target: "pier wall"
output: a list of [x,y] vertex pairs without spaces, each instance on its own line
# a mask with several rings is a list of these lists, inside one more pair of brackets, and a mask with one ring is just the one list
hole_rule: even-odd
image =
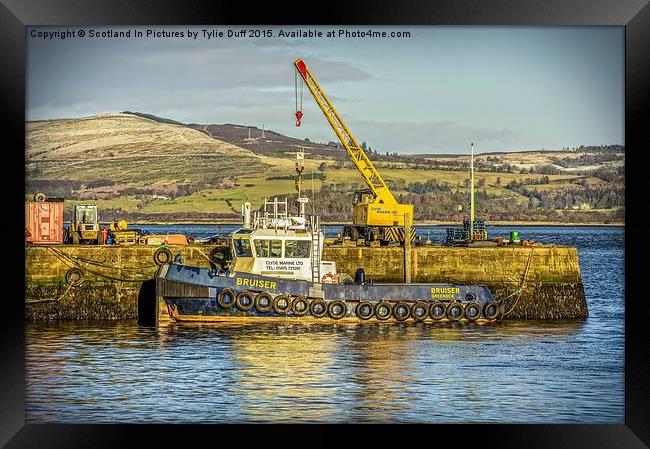
[[[146,289],[142,289],[143,282],[153,279],[158,267],[152,258],[158,247],[144,245],[122,246],[60,245],[34,246],[25,247],[25,315],[28,320],[38,320],[59,319],[63,320],[124,319],[137,319],[142,302],[138,299]],[[215,245],[167,245],[173,255],[181,254],[184,263],[205,267],[210,267],[207,257]],[[75,267],[80,268],[84,274],[84,282],[79,286],[70,287],[65,281],[65,275],[68,270]]]
[[[522,288],[521,294],[507,318],[516,319],[547,320],[582,318],[589,316],[580,270],[577,249],[573,247],[555,246],[537,246],[479,247],[475,248],[459,247],[433,246],[429,247],[413,247],[411,251],[411,282],[437,282],[479,283],[488,286],[497,300],[510,295],[518,288]],[[378,282],[404,282],[404,253],[402,248],[328,247],[323,250],[323,259],[337,262],[337,271],[348,273],[353,277],[357,268],[363,266],[366,276]]]
[[[31,320],[136,319],[143,311],[152,290],[152,280],[157,269],[152,256],[157,248],[153,246],[124,246],[50,245],[44,246],[27,246],[25,250],[25,318]],[[411,248],[411,282],[437,282],[481,283],[488,286],[496,298],[507,297],[521,286],[522,292],[507,318],[548,320],[585,318],[588,314],[576,248],[556,246],[472,248],[434,246]],[[346,273],[353,277],[357,268],[363,267],[367,277],[377,282],[402,282],[404,277],[404,250],[397,247],[380,248],[328,246],[324,250],[322,258],[336,262],[338,271]],[[208,256],[215,245],[169,245],[172,255],[180,254],[186,264],[209,268]],[[65,274],[71,267],[78,267],[83,271],[85,279],[82,285],[71,287],[65,283]]]

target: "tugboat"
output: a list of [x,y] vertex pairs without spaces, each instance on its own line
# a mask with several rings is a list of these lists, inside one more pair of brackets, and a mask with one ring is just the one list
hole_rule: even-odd
[[331,320],[337,321],[428,322],[490,322],[498,320],[503,314],[502,306],[485,286],[448,283],[394,283],[378,284],[366,279],[362,268],[357,269],[353,283],[345,283],[345,276],[338,275],[335,262],[321,260],[324,238],[318,215],[305,214],[305,206],[309,200],[301,195],[302,168],[297,165],[298,178],[296,182],[298,215],[290,216],[288,200],[265,200],[262,208],[251,216],[251,204],[246,202],[242,207],[243,226],[232,234],[230,249],[233,259],[225,270],[215,267],[211,269],[185,265],[180,261],[161,265],[156,276],[156,296],[166,304],[171,319],[181,322],[193,322],[252,321],[286,319],[294,321]]

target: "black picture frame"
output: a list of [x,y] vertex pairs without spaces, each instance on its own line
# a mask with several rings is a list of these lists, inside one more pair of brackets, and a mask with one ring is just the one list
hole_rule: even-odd
[[[0,337],[2,367],[0,373],[0,444],[9,448],[30,447],[130,447],[155,442],[158,446],[185,445],[189,439],[210,438],[218,445],[223,429],[198,425],[25,425],[24,314],[23,294],[24,266],[23,222],[24,196],[13,193],[13,173],[24,173],[25,78],[25,25],[121,25],[278,24],[475,25],[536,26],[553,25],[604,25],[625,26],[626,55],[625,124],[626,170],[625,337],[625,423],[608,425],[457,425],[409,426],[407,431],[364,426],[347,430],[350,435],[377,437],[406,435],[405,443],[423,440],[438,444],[450,438],[454,445],[464,444],[476,447],[525,448],[643,448],[650,444],[647,334],[644,321],[648,316],[648,297],[643,282],[648,224],[645,218],[643,172],[649,149],[643,146],[648,119],[648,94],[650,86],[650,7],[647,0],[629,0],[614,2],[607,0],[549,0],[544,2],[531,0],[400,2],[355,1],[318,3],[275,2],[266,6],[253,6],[245,2],[191,2],[127,0],[86,2],[74,0],[2,0],[0,7],[0,97],[2,101],[2,135],[5,172],[4,219],[0,225],[5,251],[3,263],[4,291]],[[249,426],[240,425],[231,436],[239,433],[238,441],[248,443],[257,440],[270,445],[277,434],[285,445],[293,430],[265,425],[262,432],[243,431]],[[317,426],[302,430],[301,434],[317,432],[325,436],[338,429],[333,426]]]

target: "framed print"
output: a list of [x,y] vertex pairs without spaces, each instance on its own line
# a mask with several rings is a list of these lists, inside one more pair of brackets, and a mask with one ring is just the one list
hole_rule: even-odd
[[4,2],[0,7],[3,68],[3,134],[7,139],[8,174],[25,173],[23,194],[10,193],[6,224],[8,304],[3,328],[2,443],[10,447],[129,446],[137,436],[170,445],[184,441],[187,435],[210,438],[222,431],[285,438],[288,427],[252,424],[299,424],[299,434],[340,429],[316,424],[348,424],[346,432],[387,433],[451,437],[460,443],[498,442],[499,447],[648,447],[644,279],[645,230],[643,181],[650,13],[647,2],[499,2],[443,2],[398,6],[367,3],[319,6],[316,16],[298,12],[294,4],[259,9],[231,4],[128,3]]

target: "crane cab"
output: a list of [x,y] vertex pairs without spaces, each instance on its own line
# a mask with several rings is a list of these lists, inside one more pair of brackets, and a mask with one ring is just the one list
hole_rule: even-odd
[[354,191],[354,198],[353,203],[355,206],[359,204],[367,204],[372,202],[375,200],[375,196],[370,189],[360,189]]
[[[380,197],[376,197],[370,189],[362,189],[354,191],[353,212],[353,224],[356,226],[378,226],[382,227],[391,226],[398,226],[403,227],[407,225],[412,225],[413,215],[413,204],[400,204],[395,202],[385,201]],[[405,222],[405,214],[407,217],[408,223]]]

